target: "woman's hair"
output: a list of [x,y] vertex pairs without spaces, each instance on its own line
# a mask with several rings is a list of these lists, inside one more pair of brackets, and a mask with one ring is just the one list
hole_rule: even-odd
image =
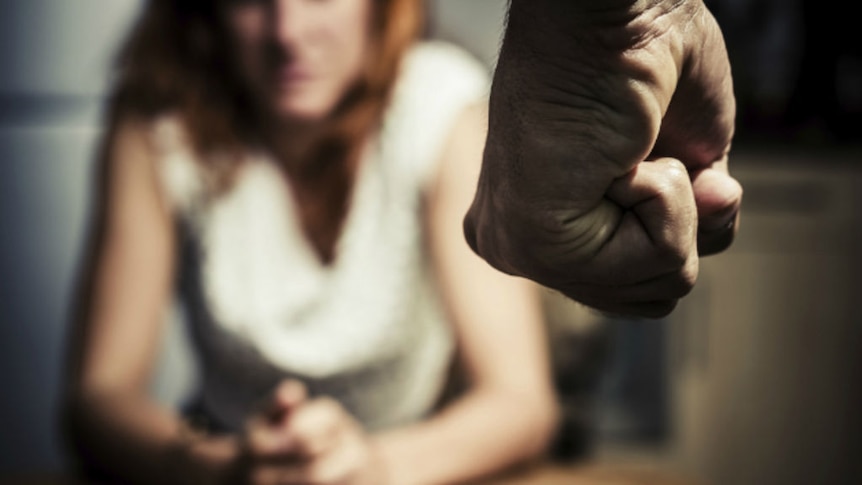
[[[126,42],[119,53],[115,82],[110,102],[109,116],[113,122],[125,116],[149,119],[168,112],[178,116],[187,130],[193,148],[223,191],[229,186],[246,146],[254,141],[256,133],[255,118],[251,110],[252,103],[241,88],[231,65],[218,9],[223,0],[149,0]],[[290,171],[313,195],[314,203],[302,204],[302,217],[309,235],[325,260],[331,260],[334,245],[347,211],[347,205],[362,141],[380,120],[396,78],[401,57],[418,35],[422,20],[422,0],[372,0],[373,10],[369,56],[363,74],[344,96],[330,117],[323,135],[316,140],[310,155],[298,170]]]

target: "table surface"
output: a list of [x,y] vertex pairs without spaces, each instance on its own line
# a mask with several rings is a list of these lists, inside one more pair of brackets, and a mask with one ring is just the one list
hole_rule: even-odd
[[532,468],[508,474],[502,477],[485,481],[480,485],[635,485],[705,485],[703,481],[696,480],[691,477],[655,466],[628,464],[583,464],[577,465],[544,464]]
[[[554,464],[542,464],[504,474],[503,476],[483,481],[479,485],[704,485],[704,483],[657,467],[619,464],[584,464],[576,465]],[[41,476],[33,475],[31,476],[7,477],[0,476],[0,485],[86,485],[68,477],[52,475]]]

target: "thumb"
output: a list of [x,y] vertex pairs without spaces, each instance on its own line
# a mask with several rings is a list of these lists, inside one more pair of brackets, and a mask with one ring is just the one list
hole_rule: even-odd
[[699,224],[700,229],[704,231],[711,231],[719,229],[729,224],[735,217],[740,207],[742,196],[742,186],[724,170],[713,168],[707,168],[692,173],[691,175],[696,205],[698,210]]
[[738,220],[743,191],[741,185],[726,172],[720,165],[718,168],[709,168],[691,173],[693,190],[698,213],[698,250],[701,255],[713,254],[724,250],[732,243],[738,228]]
[[280,382],[258,412],[254,413],[245,426],[245,444],[251,457],[267,457],[280,456],[292,446],[290,440],[283,431],[287,426],[289,419],[303,403],[307,401],[307,391],[305,387],[299,380],[288,379]]
[[301,381],[294,379],[286,379],[279,384],[274,391],[272,397],[264,411],[267,420],[272,424],[279,424],[283,423],[293,411],[305,402],[308,398],[308,393],[305,386]]

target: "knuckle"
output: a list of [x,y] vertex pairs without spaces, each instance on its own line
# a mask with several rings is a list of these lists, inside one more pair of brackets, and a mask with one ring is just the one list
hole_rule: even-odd
[[492,266],[500,271],[507,272],[508,265],[504,252],[499,249],[506,241],[502,240],[507,237],[504,224],[497,224],[493,215],[484,209],[484,204],[477,199],[468,212],[463,222],[463,228],[466,241],[473,252]]
[[523,267],[530,264],[525,265],[522,260],[530,254],[528,245],[524,244],[522,238],[512,226],[505,221],[506,218],[500,218],[500,222],[488,223],[487,218],[477,230],[474,243],[475,247],[473,251],[498,271],[511,275],[524,275]]
[[676,297],[682,297],[688,295],[693,289],[696,283],[699,272],[698,258],[690,258],[689,262],[681,269],[677,275],[677,292]]
[[697,213],[691,182],[685,174],[679,175],[679,172],[673,171],[674,175],[668,178],[659,190],[659,195],[664,201],[668,212],[680,215],[684,217],[696,219]]
[[669,158],[664,160],[665,171],[667,180],[672,184],[689,183],[689,177],[687,169],[683,163],[679,160],[674,158]]
[[656,187],[657,195],[670,207],[684,207],[679,204],[680,199],[684,199],[688,201],[693,198],[693,193],[692,184],[688,170],[679,160],[673,159],[668,159],[663,162],[662,182]]
[[660,195],[672,193],[674,189],[677,189],[685,183],[690,183],[687,169],[679,160],[671,158],[664,158],[649,163],[650,172],[654,178],[652,183],[654,184],[653,189]]
[[654,248],[655,252],[653,256],[656,262],[656,269],[665,272],[685,269],[687,265],[691,265],[691,260],[696,253],[696,248],[697,240],[693,231],[685,231],[686,228],[674,227],[668,227],[654,241]]
[[662,185],[658,188],[658,196],[663,206],[661,226],[653,233],[653,240],[657,261],[666,269],[680,269],[685,265],[696,241],[697,223],[697,215],[689,179],[683,166],[680,170],[669,170],[669,175]]
[[686,245],[681,243],[678,239],[670,237],[665,237],[656,241],[655,246],[656,253],[655,256],[658,263],[665,268],[672,270],[680,270],[684,268],[689,258],[690,248]]

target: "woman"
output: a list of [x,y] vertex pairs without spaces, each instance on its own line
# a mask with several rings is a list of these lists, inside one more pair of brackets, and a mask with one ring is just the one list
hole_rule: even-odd
[[[454,483],[482,476],[540,454],[554,431],[556,415],[537,295],[527,282],[496,273],[468,250],[459,225],[475,188],[483,145],[485,72],[464,54],[449,45],[415,43],[421,4],[413,0],[151,0],[123,50],[103,156],[104,167],[94,248],[65,410],[70,439],[81,462],[90,469],[132,483],[309,483],[390,484]],[[188,315],[203,373],[196,409],[207,418],[207,433],[192,432],[179,414],[154,404],[145,391],[175,278]],[[435,408],[455,349],[470,376],[468,389],[440,411]]]

